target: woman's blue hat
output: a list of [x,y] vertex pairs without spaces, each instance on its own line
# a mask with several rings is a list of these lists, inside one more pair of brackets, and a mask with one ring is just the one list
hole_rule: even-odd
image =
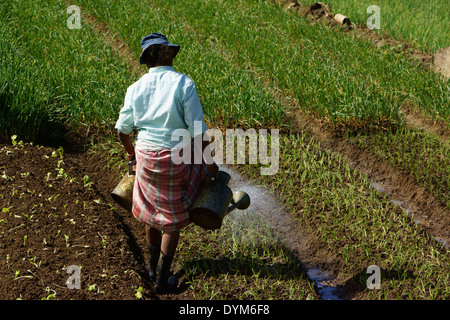
[[150,47],[151,46],[157,44],[166,45],[174,48],[175,50],[175,57],[178,52],[181,46],[170,43],[164,35],[160,33],[153,33],[151,34],[146,36],[141,40],[140,44],[142,48],[142,52],[139,59],[140,64],[144,64],[143,57],[144,51]]

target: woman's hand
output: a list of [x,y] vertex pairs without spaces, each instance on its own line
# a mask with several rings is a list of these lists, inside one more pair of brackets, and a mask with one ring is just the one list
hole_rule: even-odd
[[128,159],[128,161],[132,161],[135,160],[135,153],[134,150],[132,154],[127,153]]
[[133,144],[131,143],[130,136],[119,131],[118,130],[118,134],[119,138],[127,153],[128,161],[131,161],[135,159],[135,150]]

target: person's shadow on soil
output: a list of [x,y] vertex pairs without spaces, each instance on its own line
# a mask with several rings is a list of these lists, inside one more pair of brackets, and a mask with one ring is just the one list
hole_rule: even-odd
[[[374,284],[373,280],[368,278],[373,275],[373,272],[367,272],[367,269],[364,269],[345,282],[341,287],[337,288],[339,290],[341,298],[345,300],[349,300],[353,298],[363,291],[368,290],[378,290],[376,289],[369,289],[367,284]],[[382,288],[383,284],[390,280],[396,279],[396,280],[412,278],[416,276],[409,270],[388,270],[380,268],[380,287]]]
[[[277,279],[281,277],[286,280],[303,277],[306,278],[305,268],[300,261],[285,263],[273,263],[267,264],[264,259],[254,258],[241,254],[239,254],[232,258],[224,256],[219,258],[195,258],[183,263],[183,268],[175,275],[184,276],[188,272],[195,275],[202,274],[207,274],[213,276],[218,276],[222,274],[233,274],[252,277],[257,273],[259,277]],[[186,277],[179,285],[177,292],[183,292],[189,288],[191,280]]]

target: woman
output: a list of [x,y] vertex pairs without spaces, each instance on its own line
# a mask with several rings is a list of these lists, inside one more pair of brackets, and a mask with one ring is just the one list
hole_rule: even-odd
[[[170,43],[161,33],[152,33],[141,40],[142,52],[139,61],[149,67],[149,72],[128,88],[116,127],[119,137],[127,152],[129,160],[136,160],[136,175],[133,193],[133,206],[132,210],[134,217],[145,224],[146,236],[150,258],[149,276],[152,281],[156,281],[156,292],[164,292],[169,288],[168,281],[169,272],[179,239],[180,230],[189,224],[189,209],[196,197],[201,183],[206,175],[215,176],[219,170],[216,164],[207,165],[204,161],[200,164],[188,163],[175,164],[172,160],[171,153],[179,145],[179,141],[172,141],[172,133],[177,129],[186,129],[194,139],[194,122],[200,122],[203,135],[207,129],[195,85],[189,77],[172,69],[173,60],[181,47]],[[130,139],[130,134],[135,127],[138,132],[134,148]],[[202,151],[209,143],[203,142]]]

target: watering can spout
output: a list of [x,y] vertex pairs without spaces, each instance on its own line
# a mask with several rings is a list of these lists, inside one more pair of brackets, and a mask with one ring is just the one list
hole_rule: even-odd
[[237,191],[239,192],[234,193],[232,198],[231,201],[231,206],[229,206],[227,210],[227,214],[234,210],[235,209],[243,210],[248,208],[250,204],[250,198],[248,194],[242,191]]

